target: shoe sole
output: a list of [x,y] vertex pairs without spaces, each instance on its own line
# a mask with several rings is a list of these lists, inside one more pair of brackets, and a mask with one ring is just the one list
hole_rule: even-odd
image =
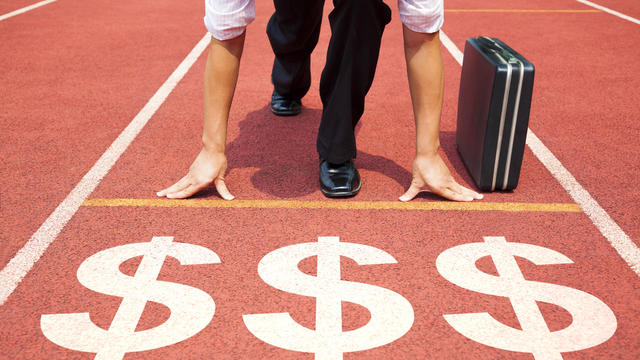
[[293,111],[277,111],[270,107],[271,112],[276,115],[279,116],[294,116],[300,114],[301,110]]
[[333,198],[341,198],[352,197],[359,193],[362,183],[361,181],[357,188],[349,192],[329,192],[322,188],[321,187],[321,191],[326,197]]

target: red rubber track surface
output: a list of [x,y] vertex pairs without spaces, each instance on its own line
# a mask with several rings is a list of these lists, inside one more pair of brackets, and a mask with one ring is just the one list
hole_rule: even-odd
[[6,0],[1,3],[0,4],[0,16],[23,8],[34,4],[38,2],[39,1],[29,0]]
[[[89,312],[93,323],[107,330],[123,298],[90,291],[78,282],[76,270],[90,255],[128,243],[149,242],[153,236],[174,236],[174,241],[205,246],[220,255],[221,264],[184,266],[171,257],[165,261],[158,279],[195,287],[208,293],[216,303],[215,317],[205,329],[181,343],[149,351],[126,354],[125,359],[200,358],[231,358],[312,359],[314,354],[289,351],[264,343],[250,333],[241,318],[247,314],[289,312],[295,321],[314,330],[316,299],[277,290],[260,279],[256,267],[265,254],[284,246],[317,241],[318,236],[339,236],[341,242],[366,244],[390,253],[397,264],[360,266],[345,256],[341,258],[341,279],[384,287],[404,296],[412,306],[416,316],[410,331],[393,343],[370,350],[345,354],[344,359],[483,359],[496,358],[533,359],[533,355],[496,349],[473,341],[456,332],[443,318],[444,314],[487,312],[503,324],[519,329],[518,319],[508,298],[473,292],[447,282],[435,267],[436,258],[450,247],[482,241],[484,236],[504,236],[509,242],[539,245],[567,255],[574,264],[539,266],[517,257],[524,279],[579,289],[601,299],[616,315],[617,331],[608,341],[593,348],[561,354],[564,359],[639,359],[640,280],[583,212],[422,211],[384,210],[172,208],[82,206],[0,309],[0,359],[92,358],[96,355],[69,350],[49,342],[40,329],[41,315]],[[149,99],[205,33],[201,2],[141,1],[59,1],[0,23],[0,54],[0,69],[0,123],[2,127],[1,236],[0,263],[3,267],[24,244]],[[636,96],[640,84],[636,25],[606,13],[471,13],[447,12],[444,31],[462,51],[466,37],[486,34],[504,40],[536,65],[536,74],[530,128],[636,244],[640,244],[638,172],[640,168]],[[312,59],[312,85],[300,117],[276,117],[267,109],[271,93],[270,74],[273,56],[264,31],[273,8],[270,2],[258,2],[256,21],[249,26],[229,127],[227,184],[238,200],[284,200],[330,202],[318,190],[315,139],[321,111],[318,86],[330,33],[326,16],[332,7],[328,2],[320,40]],[[395,201],[410,184],[414,141],[414,127],[404,62],[401,25],[393,2],[393,19],[385,31],[378,69],[357,134],[359,154],[356,160],[364,185],[356,198],[337,201]],[[89,198],[155,198],[155,192],[181,177],[197,153],[202,127],[202,84],[205,56],[201,56]],[[570,203],[574,201],[527,147],[518,188],[514,192],[485,194],[484,203]],[[454,147],[460,66],[443,46],[445,90],[441,137],[442,153],[459,182],[474,186]],[[446,1],[446,9],[592,9],[574,1]],[[149,302],[135,330],[139,331],[163,324],[171,312],[165,305]],[[556,305],[537,302],[552,332],[571,325],[571,314]],[[369,321],[369,311],[360,305],[342,302],[344,330],[358,329]],[[597,2],[637,18],[637,4],[630,1],[612,0]],[[133,277],[141,256],[123,263],[119,270]],[[300,262],[299,269],[310,275],[316,275],[315,257]],[[482,271],[497,275],[494,264],[485,257],[476,264]],[[440,198],[424,193],[415,202],[441,202]],[[208,189],[196,198],[218,200],[215,190]]]
[[0,53],[5,54],[0,59],[0,86],[3,94],[0,98],[0,123],[3,139],[1,144],[2,164],[0,237],[3,245],[0,250],[0,265],[4,265],[38,228],[166,79],[203,34],[202,24],[193,20],[202,16],[202,5],[188,2],[177,4],[171,1],[137,2],[122,1],[108,2],[90,0],[79,2],[62,0],[0,22]]

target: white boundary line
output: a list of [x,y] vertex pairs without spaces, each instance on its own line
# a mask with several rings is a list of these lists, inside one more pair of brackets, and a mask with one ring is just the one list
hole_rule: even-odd
[[53,2],[58,1],[56,0],[45,0],[17,10],[11,12],[3,15],[0,15],[0,21],[1,21],[26,12]]
[[[640,249],[597,202],[577,181],[572,175],[530,129],[528,129],[527,144],[537,158],[556,179],[591,220],[596,227],[637,275],[640,276]],[[444,32],[440,30],[440,37],[443,44],[461,66],[463,62],[463,54]]]
[[21,248],[0,273],[0,305],[4,304],[7,299],[38,260],[87,198],[94,190],[100,182],[132,142],[183,77],[207,47],[209,43],[209,37],[207,33],[197,44],[140,111],[74,188],[32,236],[26,244]]
[[576,1],[586,5],[611,14],[621,18],[637,24],[640,24],[640,20],[613,10],[605,7],[586,0],[576,0]]

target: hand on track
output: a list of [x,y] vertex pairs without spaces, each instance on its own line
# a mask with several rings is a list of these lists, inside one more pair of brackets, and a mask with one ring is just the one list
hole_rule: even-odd
[[445,163],[439,155],[433,156],[416,156],[413,163],[413,180],[408,190],[398,199],[401,201],[409,201],[422,191],[429,191],[450,200],[459,201],[470,201],[484,198],[481,194],[460,185],[455,181]]
[[190,167],[189,172],[181,179],[173,185],[165,189],[158,192],[156,196],[171,198],[186,198],[191,196],[202,189],[213,183],[221,197],[226,200],[232,200],[234,197],[227,188],[224,181],[224,177],[227,167],[227,162],[225,154],[220,152],[212,153],[206,151],[202,149]]

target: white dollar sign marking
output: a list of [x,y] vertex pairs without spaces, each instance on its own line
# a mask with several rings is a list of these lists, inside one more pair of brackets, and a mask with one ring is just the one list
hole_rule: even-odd
[[[456,331],[477,342],[497,348],[512,351],[532,353],[537,360],[550,359],[562,359],[561,353],[581,350],[598,345],[606,341],[615,333],[617,326],[616,317],[607,305],[597,298],[583,291],[553,284],[525,280],[515,260],[515,256],[524,258],[537,265],[558,264],[568,264],[573,262],[561,253],[536,245],[507,242],[504,237],[484,237],[485,243],[473,243],[453,247],[440,254],[436,261],[437,269],[444,278],[459,286],[476,292],[509,298],[523,330],[514,329],[499,322],[487,313],[453,314],[444,316],[446,320]],[[557,305],[568,311],[573,319],[571,326],[551,333],[535,301],[539,301]],[[489,255],[495,264],[499,276],[488,275],[475,267],[476,260]]]
[[[243,315],[243,321],[252,334],[268,344],[294,351],[315,353],[315,359],[343,359],[343,353],[370,349],[390,343],[404,335],[412,326],[414,319],[413,309],[410,303],[402,296],[390,290],[377,286],[340,280],[340,256],[349,257],[361,265],[396,263],[395,259],[387,253],[374,247],[357,244],[339,242],[339,237],[319,237],[317,243],[306,243],[288,246],[269,253],[260,262],[258,268],[259,275],[268,284],[280,290],[305,296],[316,297],[316,329],[312,330],[304,327],[295,322],[288,313],[261,314]],[[371,312],[370,322],[356,330],[343,332],[341,304],[342,300],[362,305]],[[317,277],[304,274],[298,269],[297,264],[304,259],[317,255]]]
[[[154,237],[151,242],[123,245],[102,251],[86,259],[80,266],[77,273],[78,280],[84,286],[94,291],[124,298],[108,330],[101,329],[90,320],[89,313],[56,314],[41,316],[41,328],[45,336],[53,342],[63,347],[78,351],[96,353],[95,359],[122,359],[127,352],[145,351],[175,344],[196,334],[208,325],[215,313],[215,304],[212,298],[204,291],[184,285],[156,280],[167,255],[173,257],[185,265],[208,264],[219,263],[221,259],[212,251],[200,246],[183,243],[172,243],[173,237]],[[166,305],[171,311],[170,317],[162,325],[141,332],[135,330],[148,300]],[[119,272],[119,265],[127,260],[139,256],[144,256],[133,278]]]

